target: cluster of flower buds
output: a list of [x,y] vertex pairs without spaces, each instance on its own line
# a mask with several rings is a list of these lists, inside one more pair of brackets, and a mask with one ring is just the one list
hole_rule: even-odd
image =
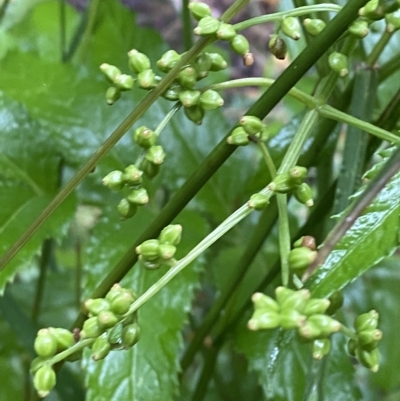
[[299,202],[304,204],[309,207],[313,206],[312,191],[309,185],[303,181],[307,175],[307,168],[299,166],[294,166],[286,172],[277,175],[268,186],[270,190],[276,193],[287,193],[292,192],[295,197]]
[[269,138],[270,134],[269,130],[265,124],[256,116],[245,115],[240,118],[239,123],[240,126],[234,129],[231,134],[227,139],[227,143],[232,145],[241,146],[245,146],[251,142],[265,141]]
[[120,97],[122,91],[127,91],[132,89],[134,85],[134,78],[127,74],[122,74],[120,70],[115,66],[105,63],[100,65],[100,69],[110,82],[113,85],[109,87],[106,93],[106,100],[109,105],[111,105],[117,101]]
[[217,39],[229,41],[233,51],[243,57],[243,62],[245,66],[250,66],[254,63],[254,59],[253,55],[250,51],[250,46],[248,41],[245,36],[237,33],[234,27],[230,24],[223,22],[212,16],[211,8],[207,4],[200,2],[194,2],[189,4],[189,8],[194,18],[198,21],[198,25],[194,30],[195,35],[204,36],[214,35]]
[[[250,330],[271,329],[279,327],[286,329],[296,329],[301,338],[307,341],[314,342],[314,356],[320,359],[329,352],[330,346],[328,338],[334,333],[340,330],[342,324],[326,314],[326,312],[331,302],[327,299],[311,298],[309,290],[303,289],[296,291],[283,287],[279,287],[275,289],[276,300],[262,293],[257,293],[253,294],[252,299],[255,309],[251,318],[248,322],[248,327]],[[316,340],[324,340],[321,342],[315,343]]]
[[290,251],[288,259],[289,267],[294,274],[301,276],[304,272],[310,265],[315,259],[317,255],[316,247],[315,238],[310,236],[304,236],[297,240],[294,244],[294,248]]
[[356,356],[359,361],[366,367],[370,369],[374,372],[378,371],[379,365],[379,352],[377,347],[382,337],[382,330],[377,329],[379,316],[375,310],[372,310],[367,313],[359,315],[355,320],[355,324],[354,325],[356,333],[355,338],[351,338],[348,343],[348,350],[351,355]]
[[182,229],[182,225],[167,225],[161,232],[158,239],[152,239],[144,241],[143,243],[136,248],[136,253],[140,255],[139,259],[145,268],[152,270],[159,269],[162,265],[174,263],[175,261],[173,258],[176,251],[176,247],[179,243],[181,239]]

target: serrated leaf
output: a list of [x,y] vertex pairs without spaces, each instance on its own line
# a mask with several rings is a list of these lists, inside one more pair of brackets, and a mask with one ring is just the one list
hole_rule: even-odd
[[400,208],[399,196],[400,190],[400,173],[397,173],[388,183],[361,215],[338,243],[325,262],[310,278],[308,284],[315,297],[324,297],[344,287],[381,260],[392,253],[399,245],[398,241]]
[[[96,363],[87,357],[84,365],[87,371],[88,401],[117,401],[122,399],[137,400],[172,400],[178,389],[177,373],[179,369],[179,354],[182,344],[181,330],[186,320],[186,314],[189,310],[194,290],[198,285],[200,262],[197,261],[190,265],[139,310],[139,321],[142,331],[140,340],[132,350],[113,352],[103,361]],[[116,213],[107,209],[102,221],[94,230],[94,236],[86,252],[86,259],[88,282],[86,289],[90,291],[114,265],[131,245],[137,235],[153,216],[145,210],[140,210],[132,220],[122,223],[118,222]],[[194,212],[185,212],[175,221],[183,226],[183,236],[178,248],[179,254],[188,252],[205,234],[205,224],[203,219]],[[136,264],[121,284],[141,294],[167,271],[166,266],[157,271],[146,271],[140,264]],[[102,380],[106,375],[107,381]]]
[[[59,177],[59,169],[60,157],[57,153],[51,133],[43,128],[37,121],[31,119],[23,108],[1,96],[0,101],[0,128],[2,132],[0,139],[0,251],[1,255],[19,238],[27,227],[40,213],[56,194]],[[32,263],[32,259],[40,250],[42,242],[46,237],[60,238],[65,234],[75,209],[75,199],[71,195],[46,222],[37,233],[22,249],[0,274],[0,293],[2,293],[7,282],[13,279],[18,270]]]

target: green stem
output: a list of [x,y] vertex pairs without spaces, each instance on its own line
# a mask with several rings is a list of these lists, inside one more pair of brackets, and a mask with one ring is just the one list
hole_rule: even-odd
[[357,339],[357,335],[354,331],[350,329],[346,326],[343,324],[341,324],[340,332],[341,332],[348,337],[352,339]]
[[[224,90],[234,88],[245,87],[249,86],[268,87],[274,84],[275,79],[254,77],[252,78],[242,78],[223,82],[210,85],[209,89],[220,90]],[[291,96],[297,100],[305,104],[307,107],[312,108],[318,105],[318,103],[314,97],[309,95],[294,87],[286,93]]]
[[334,4],[327,3],[321,4],[301,7],[293,9],[289,11],[284,11],[252,18],[242,22],[235,24],[234,26],[237,31],[243,30],[253,26],[268,22],[279,21],[286,17],[297,17],[315,12],[324,12],[329,11],[338,12],[342,10],[342,7]]
[[390,132],[376,126],[372,124],[359,119],[338,110],[328,105],[322,105],[316,109],[319,114],[324,117],[336,120],[337,121],[354,126],[375,136],[383,140],[387,141],[391,143],[399,143],[400,138]]
[[0,8],[0,23],[4,17],[8,6],[10,2],[10,0],[3,0],[3,2]]
[[181,107],[182,106],[180,102],[179,102],[175,104],[171,109],[165,116],[158,125],[155,130],[156,135],[159,136],[162,131],[167,125],[172,118]]
[[366,63],[370,66],[374,66],[378,60],[379,57],[388,43],[391,38],[393,34],[393,32],[389,32],[385,30],[380,38],[374,47],[371,53],[367,58]]
[[183,40],[184,50],[186,51],[190,49],[192,47],[193,43],[192,28],[190,12],[188,7],[189,1],[190,0],[182,0],[182,7],[181,16],[183,32]]
[[400,57],[397,55],[382,65],[379,71],[379,81],[380,83],[384,81],[399,70],[400,68]]
[[257,225],[254,229],[245,251],[243,253],[238,262],[233,270],[233,275],[220,297],[215,301],[201,325],[196,331],[192,340],[188,348],[182,357],[181,364],[182,371],[185,371],[192,361],[197,351],[202,345],[204,340],[210,331],[212,327],[221,316],[221,312],[225,307],[232,296],[242,282],[243,278],[249,267],[259,251],[265,239],[271,231],[275,223],[276,209],[276,202],[271,203],[268,208],[263,211]]
[[[199,190],[228,158],[237,147],[226,145],[226,139],[231,133],[230,131],[222,140],[181,188],[171,199],[161,212],[133,244],[122,258],[103,280],[91,295],[91,299],[104,296],[114,283],[121,280],[137,260],[136,247],[149,238],[155,238],[161,230],[172,221]],[[246,113],[263,119],[283,97],[303,76],[309,69],[321,56],[321,49],[328,49],[345,31],[350,23],[357,17],[358,9],[365,4],[368,0],[353,0],[352,2],[348,2],[338,14],[301,54],[284,71],[274,83]],[[194,54],[193,48],[168,75],[172,77],[171,83],[180,67],[192,58],[188,54]],[[80,313],[73,327],[79,327],[84,320],[84,316]],[[238,7],[236,1],[229,11],[234,6],[236,11]],[[146,99],[157,90],[157,88],[146,97]],[[8,260],[12,259],[8,254]],[[208,43],[206,38],[204,44]],[[194,47],[199,46],[198,42]]]
[[272,179],[274,179],[276,175],[276,167],[268,149],[264,142],[260,141],[259,140],[258,145],[261,151],[268,170]]
[[287,194],[277,194],[277,198],[279,219],[278,223],[279,245],[279,251],[281,259],[281,269],[282,283],[284,287],[288,286],[289,280],[289,265],[288,261],[291,248],[290,234],[288,214],[287,205]]

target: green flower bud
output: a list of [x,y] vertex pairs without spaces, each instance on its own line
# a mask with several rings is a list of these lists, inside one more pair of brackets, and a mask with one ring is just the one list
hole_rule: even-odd
[[242,58],[243,58],[243,65],[246,67],[248,67],[254,64],[254,58],[253,53],[249,52],[245,54],[244,54]]
[[84,306],[87,312],[92,315],[96,316],[102,311],[111,309],[110,308],[110,304],[108,300],[103,298],[97,298],[95,299],[88,299],[84,302]]
[[279,193],[287,193],[294,189],[295,185],[300,185],[306,176],[307,174],[307,168],[299,166],[295,166],[288,171],[277,175],[274,179],[268,186],[271,191]]
[[108,88],[106,92],[106,100],[108,105],[112,105],[113,104],[120,98],[121,94],[121,90],[118,88],[114,86],[112,86]]
[[99,336],[105,331],[101,329],[98,324],[97,316],[93,316],[95,317],[91,317],[84,322],[83,327],[83,328],[80,333],[80,338],[83,339],[90,338],[94,338]]
[[260,133],[257,134],[257,135],[261,141],[265,141],[269,139],[271,134],[269,127],[268,127],[264,125],[263,126],[261,129]]
[[124,198],[123,198],[118,205],[117,208],[118,211],[122,220],[125,220],[135,215],[137,211],[137,206],[128,201],[128,199]]
[[236,30],[235,29],[231,24],[225,23],[221,22],[223,23],[220,23],[218,30],[216,33],[217,37],[222,40],[227,40],[229,41],[233,39],[237,34]]
[[155,239],[145,240],[140,246],[136,247],[136,253],[143,256],[143,258],[147,259],[148,260],[154,260],[158,259],[160,255],[159,250],[159,244],[160,246],[159,240]]
[[125,349],[128,349],[132,347],[139,341],[141,332],[140,326],[137,323],[133,323],[128,325],[123,328],[122,333],[121,340],[122,338],[122,344]]
[[177,84],[174,85],[172,85],[165,93],[164,91],[163,97],[169,100],[173,101],[177,101],[179,98],[179,93],[180,93],[182,89],[181,85]]
[[[97,319],[99,327],[103,330],[106,330],[110,328],[115,326],[118,322],[119,321],[117,317],[113,312],[107,310],[103,310],[105,311],[101,311],[97,316]],[[118,298],[119,297],[115,298],[118,299]]]
[[146,89],[152,89],[157,86],[157,84],[159,81],[159,77],[157,77],[153,70],[149,69],[148,69],[141,72],[137,75],[137,81],[140,87]]
[[49,329],[42,329],[38,331],[38,332],[34,342],[34,348],[37,355],[41,357],[48,358],[54,356],[57,350],[57,341]]
[[187,66],[181,70],[178,76],[178,80],[181,85],[185,88],[192,89],[196,85],[197,79],[197,74],[196,70],[192,67],[191,66]]
[[330,66],[333,71],[338,73],[342,77],[348,75],[348,61],[347,56],[341,53],[337,52],[334,52],[329,55],[328,61]]
[[212,61],[208,53],[204,52],[198,55],[195,60],[193,64],[193,68],[194,67],[198,77],[198,80],[207,76],[212,64]]
[[260,132],[263,126],[262,122],[258,117],[254,116],[244,115],[246,116],[241,117],[239,121],[239,124],[243,127],[247,134],[252,135],[256,134]]
[[206,36],[211,35],[217,32],[221,23],[219,20],[211,16],[206,16],[199,20],[198,25],[194,30],[194,34],[197,35],[202,36]]
[[373,372],[377,372],[379,368],[379,363],[380,355],[378,349],[376,348],[369,352],[359,348],[357,348],[356,351],[356,356],[360,363],[371,370]]
[[211,16],[211,11],[210,7],[206,4],[201,2],[191,2],[193,3],[189,3],[188,7],[191,12],[193,16],[196,20],[200,20],[205,17],[210,16]]
[[400,9],[399,9],[394,12],[389,14],[387,14],[385,15],[386,23],[386,31],[390,33],[391,33],[399,29],[400,29]]
[[289,174],[292,180],[295,184],[300,185],[305,178],[306,178],[308,170],[307,169],[307,168],[300,166],[295,166],[289,170]]
[[286,287],[280,286],[276,287],[275,290],[276,299],[279,305],[281,305],[286,299],[287,298],[293,295],[296,291],[290,289]]
[[247,206],[254,209],[259,210],[263,210],[269,203],[269,199],[267,196],[260,193],[256,193],[251,196],[249,201],[247,202]]
[[220,94],[214,90],[210,89],[209,89],[202,93],[202,94],[199,101],[200,102],[200,106],[205,110],[213,110],[220,107],[224,104],[224,101]]
[[106,300],[110,303],[115,297],[123,292],[123,289],[119,283],[115,283],[110,289],[107,294],[106,293],[105,300]]
[[279,300],[278,302],[281,308],[282,313],[292,310],[296,310],[303,314],[303,310],[305,307],[310,297],[310,292],[305,289],[301,289],[303,290],[293,291],[291,294],[286,292],[282,294],[282,290],[278,290],[278,294],[280,291],[281,293],[278,298]]
[[330,302],[330,306],[328,308],[325,314],[332,315],[339,309],[340,309],[343,304],[343,300],[344,301],[342,293],[340,291],[336,291],[328,298]]
[[324,314],[328,308],[331,302],[327,299],[320,299],[314,298],[316,299],[309,299],[306,304],[302,312],[304,315],[309,316],[316,314]]
[[121,74],[121,71],[116,67],[112,65],[105,63],[104,63],[100,65],[100,69],[103,74],[110,80],[108,81],[114,82],[115,77]]
[[181,55],[179,54],[174,50],[170,50],[165,53],[162,56],[157,62],[157,66],[161,71],[165,72],[169,72],[180,59],[181,59]]
[[250,52],[250,46],[248,41],[246,37],[240,34],[237,34],[230,42],[232,50],[236,53],[243,56],[245,54]]
[[329,354],[331,347],[331,343],[329,339],[315,339],[313,343],[313,348],[312,352],[314,360],[320,360],[325,356]]
[[169,259],[173,258],[174,255],[176,251],[176,247],[174,245],[170,244],[161,244],[160,243],[159,248],[160,257],[165,260],[169,260]]
[[197,125],[201,125],[205,112],[200,106],[196,105],[195,106],[189,107],[185,107],[184,110],[186,116]]
[[127,74],[120,74],[115,77],[114,82],[115,86],[122,91],[127,91],[132,89],[134,84],[134,78],[131,76]]
[[290,251],[288,260],[290,269],[294,271],[298,271],[301,272],[309,267],[310,265],[315,259],[317,255],[317,252],[305,247],[298,247],[300,248],[295,248]]
[[304,204],[308,207],[312,207],[314,204],[314,202],[312,198],[312,192],[311,188],[307,183],[303,183],[294,187],[293,193],[295,197],[300,203]]
[[123,188],[125,183],[123,181],[123,174],[120,170],[116,170],[111,172],[104,177],[102,181],[102,184],[114,191],[118,191],[122,189]]
[[149,197],[147,192],[145,188],[140,188],[136,189],[132,189],[127,197],[127,200],[131,203],[135,205],[140,206],[147,204],[149,200]]
[[300,24],[297,18],[293,17],[287,17],[282,20],[281,25],[281,29],[284,34],[289,37],[295,40],[296,40],[300,39],[301,35],[301,29]]
[[308,317],[307,320],[308,323],[313,324],[318,327],[321,331],[321,335],[325,337],[329,336],[329,335],[340,330],[341,326],[340,322],[334,319],[329,316],[322,314],[315,314]]
[[141,257],[143,256],[141,254],[139,257],[139,260],[143,266],[144,267],[149,270],[155,270],[159,269],[162,265],[163,264],[163,260],[160,258],[158,258],[154,260],[149,260],[145,258]]
[[358,341],[359,345],[362,349],[367,351],[371,351],[377,347],[379,342],[382,338],[383,333],[382,332],[382,331],[378,329],[374,329],[374,330],[363,331],[359,333],[358,334]]
[[242,127],[238,127],[233,130],[231,135],[227,137],[227,143],[231,145],[241,146],[245,146],[249,144],[250,142],[248,135]]
[[300,336],[307,340],[312,340],[320,338],[322,335],[322,331],[320,327],[316,324],[307,320],[305,323],[298,328],[298,332]]
[[262,310],[256,310],[251,318],[248,322],[247,327],[251,330],[270,329],[278,327],[280,324],[280,316],[277,312]]
[[66,329],[60,328],[55,328],[49,327],[49,331],[54,338],[56,339],[57,345],[57,352],[60,352],[65,350],[69,348],[75,344],[75,340],[73,334],[73,333]]
[[306,320],[306,317],[301,314],[301,313],[294,309],[290,309],[281,312],[281,324],[280,324],[283,329],[289,329],[298,328],[302,325],[303,325]]
[[312,250],[316,250],[316,242],[314,237],[308,235],[302,237],[293,244],[293,247],[296,248],[302,247],[306,247]]
[[[111,303],[111,311],[118,315],[122,315],[128,312],[131,305],[135,300],[135,298],[130,292],[124,291],[113,299]],[[114,325],[117,323],[116,321]],[[111,318],[110,321],[112,320]]]
[[287,52],[286,41],[278,35],[274,34],[270,36],[269,44],[269,48],[271,52],[277,59],[281,60],[285,59]]
[[350,25],[349,29],[348,29],[351,34],[356,37],[361,39],[367,36],[369,32],[368,23],[367,21],[363,20],[356,20]]
[[364,314],[359,315],[355,320],[355,321],[354,325],[357,332],[360,333],[364,331],[370,331],[376,329],[378,325],[379,313],[374,310],[372,310]]
[[111,345],[109,341],[108,340],[106,335],[102,335],[96,339],[92,346],[92,358],[95,362],[96,361],[103,359],[108,355],[111,349]]
[[146,160],[147,160],[151,163],[156,165],[160,165],[164,162],[165,156],[166,155],[161,145],[158,146],[152,146],[146,153]]
[[142,126],[136,129],[135,130],[133,136],[134,141],[140,146],[146,149],[147,149],[155,145],[157,138],[157,134],[153,131],[145,126]]
[[128,52],[129,61],[128,61],[130,69],[137,74],[138,74],[143,71],[151,69],[151,65],[150,60],[145,54],[139,52],[135,49],[133,49]]
[[182,226],[178,224],[174,224],[176,225],[169,225],[164,228],[161,232],[158,238],[160,244],[165,244],[178,245],[181,239],[182,230]]
[[121,178],[124,183],[130,186],[133,186],[138,185],[142,182],[142,178],[143,172],[136,166],[132,164],[125,168]]
[[359,9],[359,15],[374,21],[375,20],[379,20],[385,17],[383,6],[382,8],[379,4],[379,0],[371,0],[363,7]]
[[358,343],[356,339],[350,338],[347,345],[347,350],[350,355],[355,356],[356,356],[356,352],[358,345]]
[[303,21],[303,25],[308,33],[312,36],[316,36],[325,28],[326,24],[323,20],[319,19],[312,19],[308,18]]
[[179,95],[179,99],[184,107],[189,107],[197,105],[201,95],[201,92],[197,90],[182,90]]
[[261,309],[265,311],[275,312],[279,312],[280,308],[279,304],[272,298],[266,295],[259,292],[258,293],[254,293],[251,299],[256,309]]
[[143,162],[142,167],[143,171],[150,179],[155,177],[158,173],[160,169],[160,165],[151,163],[151,162],[145,159]]
[[36,390],[41,398],[46,397],[55,386],[56,382],[56,375],[52,367],[48,365],[44,365],[36,371],[33,382]]
[[216,53],[207,53],[208,56],[211,60],[210,72],[211,71],[215,72],[220,71],[226,69],[228,64],[227,63],[223,57],[220,54]]

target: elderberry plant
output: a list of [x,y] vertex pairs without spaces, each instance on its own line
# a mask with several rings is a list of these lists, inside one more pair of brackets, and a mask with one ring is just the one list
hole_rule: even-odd
[[[14,263],[32,238],[47,241],[48,235],[63,239],[69,219],[54,220],[55,212],[89,173],[93,173],[95,196],[85,186],[79,200],[101,205],[103,220],[77,236],[76,255],[80,255],[85,236],[92,236],[87,248],[85,281],[77,274],[79,314],[70,330],[52,325],[39,329],[32,343],[36,354],[30,367],[37,396],[46,397],[56,387],[63,363],[80,360],[86,373],[87,399],[173,399],[180,390],[182,398],[212,399],[226,390],[220,364],[233,361],[238,350],[248,359],[249,371],[235,397],[247,399],[249,387],[257,399],[322,399],[330,391],[317,382],[332,379],[337,365],[352,372],[336,393],[345,394],[348,387],[360,399],[352,364],[360,364],[376,374],[386,364],[380,353],[387,334],[379,325],[389,311],[366,303],[352,312],[345,308],[352,291],[344,288],[398,248],[400,205],[400,157],[398,127],[399,89],[384,106],[374,101],[385,80],[398,70],[398,55],[386,62],[386,53],[400,26],[400,1],[378,0],[308,5],[306,1],[295,1],[292,9],[265,14],[231,23],[232,18],[247,4],[246,0],[236,0],[220,17],[207,3],[182,1],[185,28],[194,23],[193,35],[199,39],[184,52],[172,49],[155,54],[142,45],[125,49],[127,57],[99,61],[109,116],[117,114],[119,105],[129,104],[133,110],[63,187],[63,176],[50,185],[42,182],[43,171],[50,171],[45,158],[59,161],[61,172],[76,167],[67,146],[62,147],[63,157],[55,156],[46,141],[34,150],[46,165],[38,171],[14,165],[12,151],[1,158],[5,168],[3,189],[21,181],[36,195],[50,201],[30,226],[16,235],[10,220],[1,227],[10,237],[0,263],[3,286],[15,276],[19,266]],[[228,90],[248,87],[267,88],[247,111],[236,113],[229,130],[221,137],[217,123],[202,131],[204,142],[219,140],[182,185],[170,186],[168,169],[176,156],[172,127],[181,124],[182,133],[190,128],[199,131],[222,108],[229,103]],[[288,61],[277,80],[265,76],[234,79],[217,78],[230,67],[230,60],[240,55],[245,69],[257,62],[258,52],[253,50],[246,29],[270,22],[275,24],[266,45],[273,59]],[[224,163],[230,167],[222,179],[241,191],[234,200],[222,194],[223,213],[213,213],[211,204],[192,210],[190,202]],[[285,94],[304,105],[288,140],[284,131],[277,133],[268,117]],[[215,287],[213,306],[204,306],[206,296],[199,296],[194,303],[205,315],[193,313],[182,339],[181,332],[200,278],[195,263],[214,275],[215,283],[206,282],[202,294]],[[32,329],[36,326],[50,252],[43,244]],[[110,167],[100,161],[111,151],[122,152],[116,143],[132,128],[131,142],[124,142],[124,156]],[[92,1],[80,51],[85,54],[98,4]],[[294,86],[313,67],[314,87],[310,90]],[[195,139],[186,146],[184,157],[196,159]],[[242,372],[232,363],[231,373],[235,382],[242,382]],[[232,55],[218,51],[218,42],[227,42]],[[246,166],[255,158],[260,161],[256,173]],[[235,151],[240,154],[233,167],[227,160]],[[344,143],[337,127],[348,126]],[[231,247],[226,261],[223,241],[222,236]],[[335,159],[339,153],[343,161],[338,174]],[[2,307],[2,313],[12,324],[16,320]],[[261,255],[256,272],[251,268],[257,254]],[[30,247],[29,259],[37,253],[38,244]],[[16,99],[31,105],[24,94]],[[67,61],[69,52],[63,47],[63,61]],[[146,115],[159,106],[158,112],[146,119]],[[40,122],[45,130],[57,126]],[[213,195],[218,197],[219,189],[214,183]],[[250,371],[256,372],[259,384],[252,378]],[[46,223],[50,234],[39,230]],[[102,265],[101,274],[90,271]],[[0,22],[8,2],[0,10]],[[124,60],[131,73],[124,73]],[[318,366],[309,359],[323,360]],[[247,176],[239,182],[242,169]],[[289,56],[294,48],[300,55]],[[65,133],[58,142],[68,141]],[[60,10],[65,19],[65,3]],[[292,374],[301,379],[291,381]]]

